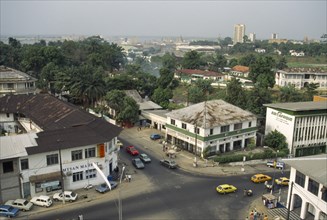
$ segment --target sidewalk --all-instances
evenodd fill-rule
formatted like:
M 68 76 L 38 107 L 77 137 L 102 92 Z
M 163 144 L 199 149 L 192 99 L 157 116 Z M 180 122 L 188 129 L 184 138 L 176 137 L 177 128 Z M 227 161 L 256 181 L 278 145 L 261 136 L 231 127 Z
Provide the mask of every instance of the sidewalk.
M 195 155 L 187 151 L 183 150 L 176 152 L 176 157 L 172 160 L 175 160 L 181 170 L 195 174 L 200 175 L 212 176 L 217 177 L 221 176 L 242 175 L 249 175 L 259 173 L 263 173 L 272 172 L 274 168 L 266 167 L 266 160 L 259 160 L 242 162 L 226 164 L 213 164 L 213 162 L 203 160 L 202 158 L 196 157 L 197 164 L 196 168 L 194 165 Z M 136 127 L 131 128 L 126 128 L 121 132 L 120 137 L 131 142 L 136 144 L 137 147 L 144 148 L 150 151 L 159 157 L 168 158 L 163 150 L 162 140 L 157 140 L 155 141 L 150 139 L 150 134 L 154 133 L 158 133 L 164 136 L 163 133 L 155 129 L 147 128 L 143 128 L 140 130 Z M 253 197 L 253 201 L 243 210 L 248 213 L 244 213 L 244 220 L 246 216 L 251 217 L 249 215 L 251 211 L 256 209 L 258 213 L 262 213 L 267 214 L 269 220 L 274 219 L 275 216 L 270 216 L 268 212 L 268 208 L 263 204 L 262 199 L 260 194 L 258 197 Z M 167 144 L 168 149 L 172 147 L 170 144 Z

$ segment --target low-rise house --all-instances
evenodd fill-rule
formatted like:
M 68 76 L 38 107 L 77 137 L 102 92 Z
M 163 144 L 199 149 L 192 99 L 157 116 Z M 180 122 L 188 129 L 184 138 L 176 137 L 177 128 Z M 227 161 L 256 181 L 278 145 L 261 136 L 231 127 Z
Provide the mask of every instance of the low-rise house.
M 1 202 L 9 199 L 44 194 L 50 195 L 53 191 L 65 188 L 71 190 L 82 188 L 89 183 L 98 184 L 104 181 L 96 171 L 94 164 L 98 166 L 106 176 L 115 174 L 114 170 L 118 164 L 116 140 L 122 129 L 86 112 L 71 104 L 62 101 L 48 94 L 38 94 L 36 95 L 8 95 L 0 98 L 0 122 L 1 128 L 5 128 L 8 136 L 0 136 L 0 182 Z M 11 120 L 2 120 L 9 117 Z
M 238 107 L 237 107 L 222 100 L 212 100 L 193 105 L 167 113 L 166 138 L 169 143 L 176 145 L 176 146 L 194 153 L 194 154 L 203 156 L 203 152 L 209 147 L 209 153 L 222 153 L 230 151 L 244 149 L 250 143 L 251 139 L 255 139 L 257 128 L 257 119 L 255 115 Z
M 175 71 L 174 77 L 182 82 L 191 83 L 199 79 L 207 80 L 211 80 L 215 83 L 224 81 L 224 75 L 221 73 L 216 72 L 212 71 L 203 70 L 193 69 L 180 69 Z
M 229 74 L 230 75 L 237 77 L 239 77 L 248 78 L 249 72 L 249 67 L 240 65 L 237 65 L 233 67 L 232 68 Z
M 288 194 L 287 205 L 291 211 L 296 211 L 294 210 L 299 209 L 300 217 L 302 219 L 306 219 L 310 218 L 315 219 L 327 219 L 327 174 L 326 170 L 327 164 L 327 154 L 321 154 L 317 155 L 298 158 L 286 159 L 282 160 L 291 167 L 290 172 L 290 178 Z
M 0 97 L 5 95 L 8 94 L 31 94 L 36 93 L 36 83 L 37 79 L 28 75 L 28 74 L 22 72 L 8 67 L 2 66 L 0 66 Z
M 278 70 L 275 75 L 275 79 L 276 85 L 281 86 L 294 85 L 296 88 L 301 89 L 307 84 L 313 83 L 317 83 L 320 89 L 326 89 L 327 87 L 327 71 L 321 68 L 286 68 L 282 70 Z

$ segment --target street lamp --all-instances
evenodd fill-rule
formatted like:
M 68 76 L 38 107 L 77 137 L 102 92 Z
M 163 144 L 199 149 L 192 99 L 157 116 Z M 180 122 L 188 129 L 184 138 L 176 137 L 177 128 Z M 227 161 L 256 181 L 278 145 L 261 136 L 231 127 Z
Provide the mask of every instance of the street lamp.
M 273 180 L 271 189 L 271 193 L 270 194 L 274 193 L 273 192 L 275 181 L 275 176 L 276 170 L 277 166 L 276 168 L 277 164 L 277 158 L 279 150 L 278 149 L 275 153 L 277 154 L 275 154 L 274 167 Z

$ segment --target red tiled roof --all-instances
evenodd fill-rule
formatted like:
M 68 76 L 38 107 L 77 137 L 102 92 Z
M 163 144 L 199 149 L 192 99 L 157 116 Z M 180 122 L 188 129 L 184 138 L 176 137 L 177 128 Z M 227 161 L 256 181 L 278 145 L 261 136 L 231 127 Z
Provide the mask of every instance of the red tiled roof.
M 237 65 L 233 67 L 232 70 L 233 71 L 243 72 L 244 73 L 249 72 L 249 67 L 245 66 Z

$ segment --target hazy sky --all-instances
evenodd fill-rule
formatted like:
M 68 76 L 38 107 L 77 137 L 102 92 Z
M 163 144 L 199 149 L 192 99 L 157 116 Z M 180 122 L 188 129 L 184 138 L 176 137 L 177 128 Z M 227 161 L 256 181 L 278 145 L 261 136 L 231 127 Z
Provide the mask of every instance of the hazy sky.
M 45 0 L 0 0 L 0 30 L 1 35 L 91 35 L 118 36 L 172 36 L 195 37 L 233 37 L 234 24 L 242 23 L 246 25 L 246 35 L 254 31 L 259 39 L 270 39 L 272 33 L 278 33 L 278 37 L 282 38 L 302 40 L 306 35 L 310 39 L 319 39 L 327 30 L 327 0 L 290 0 L 275 0 L 271 1 L 263 0 L 247 1 L 243 0 L 235 1 L 231 0 L 227 1 L 216 0 L 206 1 L 169 0 L 161 1 L 155 0 L 141 1 L 135 0 L 127 1 L 123 0 L 117 1 L 108 0 L 98 1 L 75 1 L 63 0 L 59 1 Z

